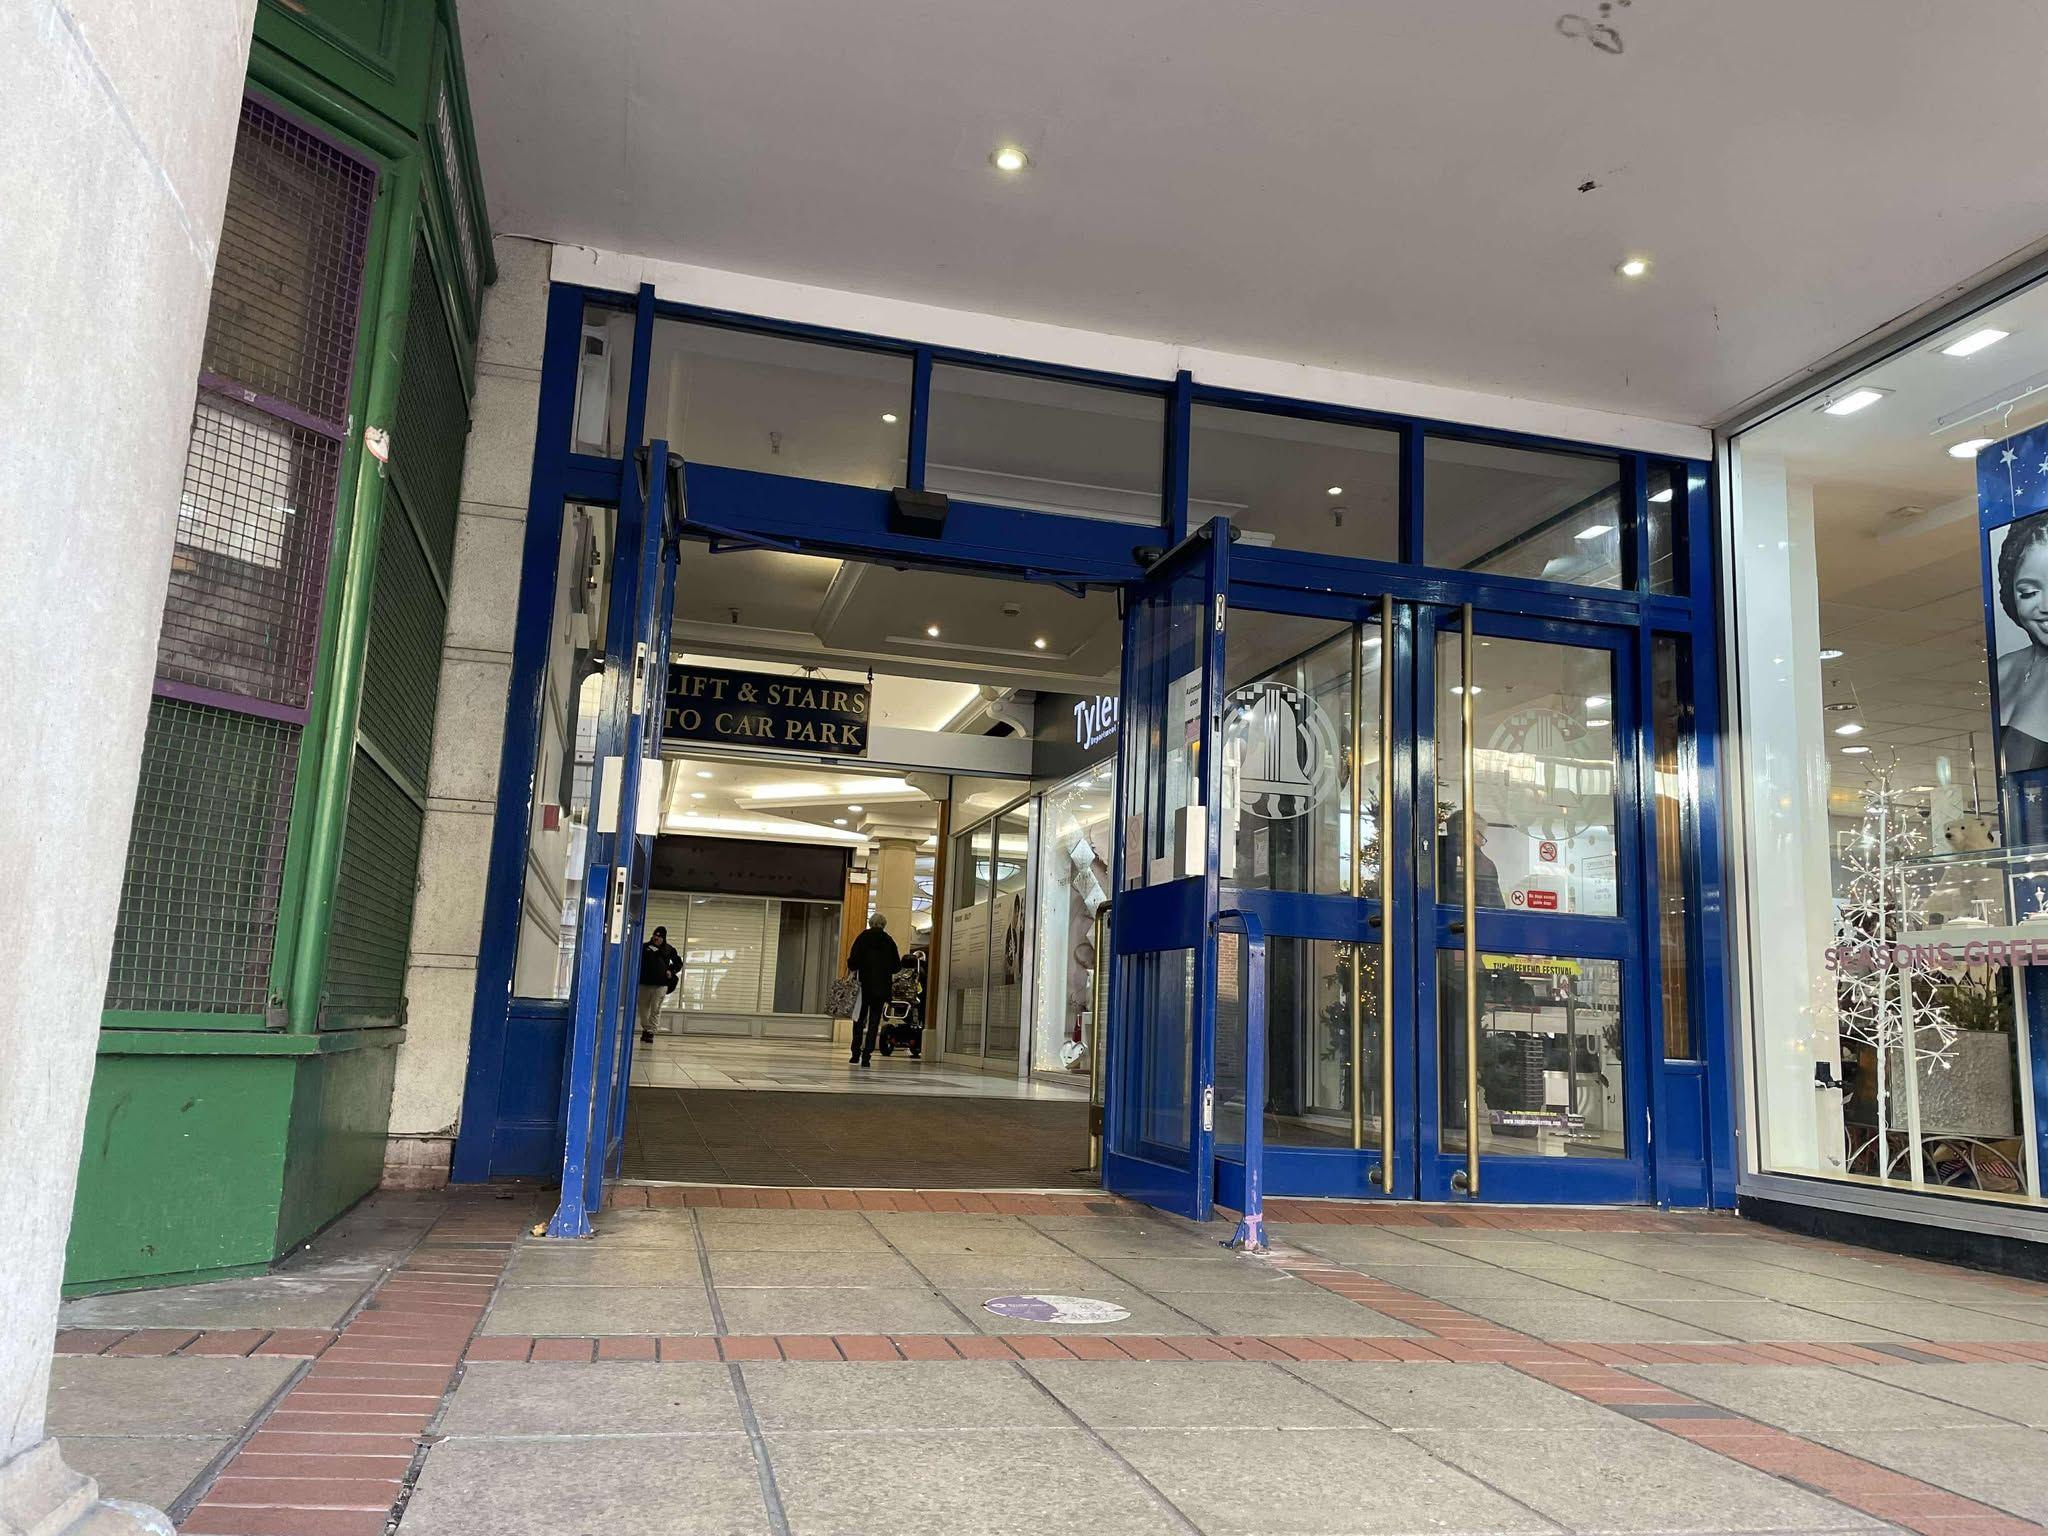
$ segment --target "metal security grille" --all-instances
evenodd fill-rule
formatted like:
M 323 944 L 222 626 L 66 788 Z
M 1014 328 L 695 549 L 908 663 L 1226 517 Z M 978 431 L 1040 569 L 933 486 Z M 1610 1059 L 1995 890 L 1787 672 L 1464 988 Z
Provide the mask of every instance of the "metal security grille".
M 157 666 L 160 679 L 302 709 L 307 702 L 320 618 L 317 590 L 326 563 L 340 445 L 333 439 L 202 390 L 195 408 Z
M 376 186 L 375 169 L 254 99 L 245 100 L 231 173 L 159 648 L 157 684 L 145 744 L 107 997 L 109 1009 L 165 1014 L 260 1014 L 266 1011 L 300 734 L 310 702 L 345 431 L 367 238 Z
M 259 1013 L 265 1008 L 298 730 L 286 724 L 160 698 L 152 703 L 113 947 L 107 1006 L 112 1009 L 212 1013 Z
M 346 422 L 363 266 L 376 180 L 372 168 L 254 99 L 244 99 L 203 354 L 203 370 L 323 423 L 338 435 Z
M 323 1016 L 395 1016 L 400 1010 L 416 887 L 423 812 L 368 754 L 357 751 L 330 933 L 329 964 Z
M 415 788 L 423 793 L 427 780 L 438 695 L 445 606 L 398 498 L 387 497 L 381 531 L 358 729 Z
M 392 426 L 394 475 L 404 488 L 437 570 L 446 578 L 451 569 L 465 444 L 469 426 L 468 397 L 425 239 L 415 249 L 398 403 Z

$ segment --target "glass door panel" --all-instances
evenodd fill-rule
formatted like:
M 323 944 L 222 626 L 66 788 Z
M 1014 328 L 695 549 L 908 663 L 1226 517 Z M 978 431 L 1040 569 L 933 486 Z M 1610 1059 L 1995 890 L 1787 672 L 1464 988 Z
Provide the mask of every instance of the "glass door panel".
M 1417 680 L 1417 695 L 1429 697 L 1433 763 L 1420 777 L 1433 791 L 1427 826 L 1417 831 L 1418 865 L 1434 886 L 1434 921 L 1417 1009 L 1418 1026 L 1436 1033 L 1425 1064 L 1424 1197 L 1633 1199 L 1642 1189 L 1639 1069 L 1627 1044 L 1637 1021 L 1635 934 L 1623 897 L 1634 862 L 1635 801 L 1626 753 L 1634 721 L 1632 635 L 1445 608 L 1437 611 L 1429 681 Z
M 1211 928 L 1220 904 L 1219 721 L 1224 694 L 1223 645 L 1227 614 L 1229 524 L 1217 518 L 1161 557 L 1129 592 L 1126 609 L 1116 848 L 1120 869 L 1110 930 L 1114 948 L 1110 1081 L 1106 1093 L 1104 1188 L 1198 1219 L 1208 1217 L 1214 1184 L 1214 1059 L 1218 964 Z
M 1608 649 L 1480 635 L 1475 638 L 1472 710 L 1474 729 L 1473 778 L 1477 807 L 1472 836 L 1478 905 L 1536 914 L 1616 915 L 1616 788 L 1619 771 L 1614 728 L 1615 658 Z M 1439 632 L 1437 656 L 1436 813 L 1441 899 L 1456 902 L 1462 879 L 1462 636 Z
M 955 839 L 955 899 L 948 930 L 948 991 L 945 1054 L 978 1057 L 982 1054 L 988 977 L 989 909 L 993 870 L 993 826 L 987 824 Z
M 1016 1063 L 1021 1035 L 1029 857 L 1029 814 L 1025 807 L 1002 813 L 993 823 L 992 884 L 988 958 L 987 1005 L 983 1058 Z

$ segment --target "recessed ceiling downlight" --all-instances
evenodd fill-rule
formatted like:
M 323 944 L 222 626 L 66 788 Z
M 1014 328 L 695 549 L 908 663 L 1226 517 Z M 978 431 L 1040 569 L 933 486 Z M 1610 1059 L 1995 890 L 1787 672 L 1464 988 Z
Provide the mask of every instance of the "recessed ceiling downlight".
M 997 169 L 1006 173 L 1018 173 L 1028 168 L 1030 162 L 1024 151 L 1015 145 L 1005 145 L 997 148 L 990 156 L 991 162 Z
M 2008 338 L 2011 332 L 1993 327 L 1985 327 L 1969 334 L 1940 349 L 1943 355 L 1958 358 L 1968 357 Z
M 1984 448 L 1989 446 L 1995 440 L 1988 438 L 1973 438 L 1951 445 L 1947 450 L 1948 456 L 1958 459 L 1972 459 Z
M 1614 270 L 1624 278 L 1637 279 L 1647 275 L 1651 265 L 1649 258 L 1639 255 L 1632 255 L 1623 259 Z
M 1847 416 L 1860 412 L 1883 399 L 1887 391 L 1869 387 L 1858 387 L 1832 399 L 1821 408 L 1823 413 L 1833 416 Z

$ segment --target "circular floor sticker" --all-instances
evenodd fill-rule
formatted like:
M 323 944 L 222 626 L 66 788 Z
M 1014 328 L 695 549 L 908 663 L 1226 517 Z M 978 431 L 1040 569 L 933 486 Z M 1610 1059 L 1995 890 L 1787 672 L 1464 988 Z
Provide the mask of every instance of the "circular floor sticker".
M 1024 1321 L 1071 1324 L 1113 1323 L 1127 1319 L 1130 1315 L 1127 1309 L 1114 1303 L 1088 1298 L 1060 1295 L 1011 1295 L 993 1298 L 984 1303 L 985 1309 L 998 1316 Z

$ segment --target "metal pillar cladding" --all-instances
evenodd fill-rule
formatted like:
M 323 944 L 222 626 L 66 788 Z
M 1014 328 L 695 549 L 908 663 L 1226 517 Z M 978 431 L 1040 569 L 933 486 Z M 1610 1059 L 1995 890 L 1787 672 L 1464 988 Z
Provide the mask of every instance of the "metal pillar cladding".
M 1224 909 L 1211 918 L 1210 931 L 1212 943 L 1233 926 L 1243 935 L 1247 960 L 1240 984 L 1245 1028 L 1244 1193 L 1241 1220 L 1225 1247 L 1263 1253 L 1268 1250 L 1263 1224 L 1262 1199 L 1267 1056 L 1266 1023 L 1266 940 L 1263 926 L 1256 916 L 1240 909 Z
M 1461 663 L 1461 837 L 1465 1051 L 1466 1166 L 1461 1187 L 1469 1197 L 1478 1198 L 1480 1191 L 1478 1035 L 1479 981 L 1476 878 L 1475 744 L 1474 740 L 1475 652 L 1473 604 L 1462 604 Z

